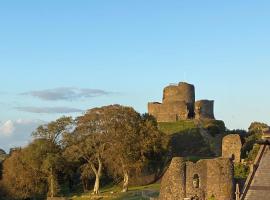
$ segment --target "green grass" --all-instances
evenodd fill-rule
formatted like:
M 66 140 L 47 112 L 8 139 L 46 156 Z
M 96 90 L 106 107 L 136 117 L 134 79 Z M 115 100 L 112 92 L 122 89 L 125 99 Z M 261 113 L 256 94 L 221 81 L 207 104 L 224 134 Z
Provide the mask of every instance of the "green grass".
M 199 127 L 196 124 L 196 120 L 180 120 L 182 121 L 172 122 L 162 122 L 158 123 L 159 128 L 160 130 L 168 135 L 170 135 L 176 133 L 184 133 L 197 128 Z M 201 120 L 200 122 L 203 128 L 207 130 L 213 136 L 220 133 L 224 133 L 226 128 L 224 122 L 220 120 Z
M 220 138 L 222 134 L 224 134 L 226 128 L 224 122 L 220 120 L 183 120 L 175 122 L 162 122 L 158 123 L 159 129 L 163 132 L 168 136 L 168 142 L 169 140 L 168 148 L 173 156 L 184 156 L 211 157 L 218 153 L 217 147 L 221 146 L 220 145 Z M 201 128 L 208 132 L 212 137 L 204 138 L 201 132 Z
M 159 127 L 160 130 L 165 133 L 169 135 L 176 133 L 185 132 L 191 129 L 193 129 L 197 128 L 194 120 L 181 120 L 183 121 L 171 122 L 162 122 L 158 123 Z
M 121 193 L 121 188 L 118 186 L 108 186 L 101 189 L 99 195 L 93 195 L 92 196 L 91 191 L 86 193 L 74 195 L 70 197 L 70 199 L 75 200 L 148 200 L 149 198 L 145 197 L 149 195 L 152 196 L 158 196 L 160 187 L 160 184 L 150 184 L 152 185 L 142 186 L 130 187 L 128 192 L 126 193 Z

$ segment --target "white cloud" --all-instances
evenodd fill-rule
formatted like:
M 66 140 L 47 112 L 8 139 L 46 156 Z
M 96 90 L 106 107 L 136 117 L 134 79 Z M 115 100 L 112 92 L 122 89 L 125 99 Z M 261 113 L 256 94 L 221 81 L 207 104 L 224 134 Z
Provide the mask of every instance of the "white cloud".
M 0 130 L 0 135 L 7 136 L 11 136 L 14 131 L 15 131 L 15 127 L 13 121 L 9 120 L 7 120 L 7 121 L 2 124 L 1 123 Z
M 47 123 L 44 121 L 38 120 L 18 119 L 16 120 L 8 120 L 2 123 L 0 123 L 0 149 L 5 149 L 6 152 L 8 152 L 10 148 L 16 147 L 23 146 L 30 142 L 32 138 L 31 134 L 38 126 Z

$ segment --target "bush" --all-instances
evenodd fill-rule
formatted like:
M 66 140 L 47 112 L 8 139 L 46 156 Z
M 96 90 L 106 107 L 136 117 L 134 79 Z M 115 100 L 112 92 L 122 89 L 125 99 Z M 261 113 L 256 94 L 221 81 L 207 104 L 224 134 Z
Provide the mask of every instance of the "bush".
M 204 120 L 203 123 L 203 128 L 207 129 L 208 133 L 212 136 L 214 137 L 215 135 L 224 133 L 226 130 L 226 128 L 224 122 L 220 120 Z
M 246 179 L 249 173 L 249 167 L 243 164 L 239 163 L 238 163 L 234 165 L 234 177 L 237 179 Z

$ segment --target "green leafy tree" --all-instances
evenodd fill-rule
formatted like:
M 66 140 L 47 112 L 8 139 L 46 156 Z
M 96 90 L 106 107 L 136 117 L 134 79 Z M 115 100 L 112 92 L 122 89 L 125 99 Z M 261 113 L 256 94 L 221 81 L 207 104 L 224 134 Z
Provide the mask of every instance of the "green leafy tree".
M 252 122 L 248 129 L 249 130 L 245 138 L 244 137 L 244 142 L 242 150 L 242 154 L 248 161 L 253 162 L 251 161 L 255 158 L 258 151 L 258 148 L 255 147 L 256 142 L 260 140 L 264 129 L 268 128 L 268 125 L 264 123 L 256 122 Z
M 63 135 L 71 131 L 73 127 L 73 121 L 71 117 L 64 117 L 66 116 L 60 118 L 45 125 L 39 126 L 32 134 L 34 137 L 39 139 L 45 144 L 44 149 L 38 149 L 34 150 L 38 156 L 39 156 L 43 159 L 41 168 L 46 175 L 49 189 L 48 194 L 51 198 L 58 194 L 59 190 L 59 185 L 57 175 L 63 167 L 65 161 L 62 155 L 62 139 Z M 44 156 L 44 150 L 46 154 Z
M 60 118 L 47 124 L 39 126 L 32 134 L 34 138 L 41 138 L 46 139 L 50 141 L 55 144 L 61 144 L 61 140 L 63 135 L 68 132 L 72 130 L 73 126 L 73 121 L 72 117 L 68 117 L 64 116 Z
M 105 140 L 106 145 L 105 152 L 106 153 L 105 160 L 108 168 L 116 175 L 122 176 L 123 182 L 122 191 L 124 192 L 128 191 L 130 173 L 134 173 L 139 172 L 150 162 L 151 158 L 156 157 L 153 155 L 157 155 L 163 150 L 162 145 L 163 138 L 162 133 L 158 130 L 156 120 L 148 115 L 141 115 L 132 108 L 118 105 L 112 105 L 100 108 L 97 113 L 102 119 L 102 132 L 106 135 Z
M 37 198 L 35 199 L 43 198 L 46 194 L 46 180 L 43 173 L 39 169 L 38 165 L 36 165 L 38 162 L 29 152 L 27 148 L 25 149 L 13 151 L 11 155 L 5 161 L 3 165 L 3 172 L 2 187 L 6 190 L 7 199 L 24 199 Z
M 102 127 L 102 121 L 96 113 L 96 108 L 88 111 L 85 115 L 77 118 L 76 121 L 76 126 L 75 130 L 71 133 L 64 135 L 63 140 L 65 147 L 65 157 L 82 162 L 83 166 L 81 168 L 82 171 L 81 176 L 82 182 L 83 180 L 84 189 L 87 189 L 87 179 L 91 177 L 92 174 L 89 169 L 91 169 L 95 176 L 95 182 L 93 191 L 94 195 L 99 193 L 100 183 L 100 179 L 102 175 L 103 161 L 103 155 L 105 147 L 103 130 Z

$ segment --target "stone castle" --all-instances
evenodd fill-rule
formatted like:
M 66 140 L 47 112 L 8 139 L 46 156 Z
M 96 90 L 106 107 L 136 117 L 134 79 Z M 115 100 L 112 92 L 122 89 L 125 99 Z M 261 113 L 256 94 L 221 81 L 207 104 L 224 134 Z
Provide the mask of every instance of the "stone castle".
M 234 199 L 233 166 L 231 161 L 229 158 L 225 158 L 205 159 L 201 160 L 196 163 L 190 162 L 186 162 L 184 158 L 178 157 L 174 157 L 171 162 L 170 166 L 164 175 L 161 182 L 161 186 L 159 200 L 206 200 L 210 199 L 223 200 L 230 200 Z
M 200 100 L 195 102 L 195 89 L 194 85 L 183 82 L 178 83 L 180 84 L 172 84 L 164 88 L 163 93 L 163 99 L 162 103 L 156 102 L 152 102 L 148 103 L 148 113 L 152 115 L 156 118 L 158 122 L 172 122 L 181 120 L 192 119 L 214 119 L 214 100 Z

